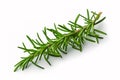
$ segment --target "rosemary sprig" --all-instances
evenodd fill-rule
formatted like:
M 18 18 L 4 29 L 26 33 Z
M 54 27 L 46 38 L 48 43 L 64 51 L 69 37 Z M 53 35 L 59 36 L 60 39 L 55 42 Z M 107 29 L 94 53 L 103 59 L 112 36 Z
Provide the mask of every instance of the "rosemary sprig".
M 28 35 L 26 36 L 30 42 L 32 44 L 33 48 L 27 48 L 23 42 L 23 47 L 17 47 L 23 50 L 25 52 L 29 53 L 29 56 L 25 57 L 22 57 L 22 60 L 15 65 L 15 67 L 14 71 L 19 70 L 17 69 L 21 69 L 23 70 L 28 67 L 29 64 L 32 64 L 42 69 L 44 69 L 45 68 L 39 65 L 38 64 L 38 60 L 39 62 L 42 58 L 50 65 L 52 64 L 49 61 L 49 57 L 53 56 L 54 57 L 62 57 L 61 53 L 63 53 L 67 54 L 67 50 L 68 46 L 72 46 L 72 48 L 82 51 L 82 46 L 84 45 L 85 41 L 95 42 L 99 43 L 99 39 L 103 39 L 104 38 L 100 36 L 101 34 L 106 35 L 106 33 L 97 29 L 95 29 L 95 25 L 96 25 L 103 21 L 106 17 L 104 17 L 100 19 L 102 12 L 97 13 L 92 11 L 91 13 L 88 9 L 87 10 L 87 17 L 84 16 L 80 14 L 78 14 L 75 20 L 76 21 L 69 21 L 67 26 L 63 24 L 64 25 L 60 25 L 60 24 L 56 26 L 56 24 L 54 24 L 54 29 L 50 29 L 45 27 L 43 31 L 44 34 L 48 42 L 46 43 L 43 42 L 40 37 L 38 33 L 37 34 L 38 39 L 35 39 L 35 40 L 29 37 Z M 78 25 L 78 21 L 80 17 L 84 19 L 85 21 L 85 25 L 83 26 L 79 24 Z M 52 32 L 55 37 L 55 39 L 51 39 L 47 34 L 47 30 L 48 31 Z M 91 17 L 90 15 L 91 14 Z

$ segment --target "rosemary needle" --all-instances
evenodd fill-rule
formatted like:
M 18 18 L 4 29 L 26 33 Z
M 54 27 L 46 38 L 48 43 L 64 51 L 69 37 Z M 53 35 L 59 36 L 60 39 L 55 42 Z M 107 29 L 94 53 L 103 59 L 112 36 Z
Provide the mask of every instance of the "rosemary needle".
M 95 28 L 95 24 L 96 25 L 102 22 L 106 17 L 100 18 L 102 13 L 102 12 L 97 13 L 92 11 L 90 12 L 87 8 L 87 15 L 86 17 L 80 14 L 78 14 L 75 20 L 76 21 L 69 21 L 67 26 L 63 24 L 63 25 L 58 24 L 57 26 L 54 22 L 54 29 L 50 29 L 45 27 L 43 31 L 44 34 L 48 42 L 46 43 L 41 39 L 38 33 L 37 34 L 37 38 L 39 39 L 33 39 L 28 36 L 28 35 L 26 36 L 30 42 L 32 44 L 33 48 L 27 48 L 25 44 L 23 42 L 23 47 L 17 47 L 23 50 L 23 51 L 28 53 L 30 54 L 26 57 L 21 57 L 22 60 L 15 65 L 15 67 L 14 71 L 18 71 L 16 70 L 21 69 L 23 70 L 27 68 L 29 64 L 32 64 L 42 69 L 44 69 L 45 68 L 41 66 L 37 63 L 42 59 L 44 59 L 50 66 L 51 64 L 49 60 L 49 59 L 51 56 L 54 57 L 62 57 L 61 53 L 67 54 L 68 45 L 75 49 L 82 51 L 82 46 L 84 45 L 85 41 L 87 41 L 95 43 L 95 42 L 99 43 L 99 39 L 103 39 L 103 37 L 101 37 L 101 33 L 102 35 L 106 35 L 106 33 L 102 31 Z M 81 26 L 79 23 L 78 25 L 78 21 L 81 16 L 85 22 L 85 26 Z M 52 39 L 47 35 L 47 31 L 48 31 L 52 32 L 55 37 L 56 38 Z

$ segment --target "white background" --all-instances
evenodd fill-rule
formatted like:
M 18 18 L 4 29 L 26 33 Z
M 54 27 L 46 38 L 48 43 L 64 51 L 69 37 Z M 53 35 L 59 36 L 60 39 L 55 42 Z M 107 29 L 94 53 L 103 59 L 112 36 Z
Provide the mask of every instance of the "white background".
M 119 0 L 0 0 L 0 80 L 120 80 L 120 23 L 120 17 Z M 70 20 L 74 20 L 77 14 L 80 13 L 84 14 L 86 13 L 86 9 L 92 10 L 97 12 L 102 11 L 104 16 L 108 17 L 107 18 L 101 25 L 100 23 L 101 28 L 100 29 L 104 31 L 108 34 L 104 39 L 100 41 L 100 44 L 94 44 L 88 43 L 84 48 L 82 53 L 78 51 L 72 49 L 67 55 L 63 55 L 62 59 L 53 58 L 51 59 L 52 65 L 50 68 L 47 64 L 48 63 L 41 63 L 47 68 L 44 70 L 42 70 L 34 66 L 30 66 L 29 68 L 24 71 L 21 71 L 13 72 L 14 66 L 20 59 L 21 56 L 25 56 L 25 53 L 21 50 L 16 47 L 22 43 L 22 42 L 26 42 L 27 44 L 27 40 L 26 35 L 30 35 L 31 37 L 36 38 L 36 32 L 39 32 L 41 36 L 42 34 L 41 30 L 42 31 L 44 27 L 44 26 L 49 27 L 53 27 L 53 22 L 60 23 L 64 23 L 63 24 Z M 41 37 L 44 39 L 44 36 Z

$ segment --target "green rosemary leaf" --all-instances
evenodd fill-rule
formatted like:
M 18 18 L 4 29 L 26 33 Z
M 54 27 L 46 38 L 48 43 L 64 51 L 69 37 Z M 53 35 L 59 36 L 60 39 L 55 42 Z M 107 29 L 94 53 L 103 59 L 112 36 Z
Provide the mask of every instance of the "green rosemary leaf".
M 95 14 L 93 15 L 99 15 L 95 12 L 91 11 L 91 13 Z
M 81 16 L 83 18 L 85 19 L 83 20 L 88 20 L 86 17 L 80 14 L 78 15 Z
M 71 25 L 70 26 L 72 30 L 73 31 L 77 30 Z
M 33 41 L 33 43 L 37 46 L 34 48 L 39 49 L 40 47 L 40 45 L 43 45 L 36 39 L 31 41 Z
M 32 64 L 33 64 L 38 67 L 42 69 L 44 69 L 44 67 L 40 66 L 34 62 L 32 61 L 31 60 Z
M 58 38 L 62 36 L 63 35 L 59 32 L 53 29 L 48 29 L 47 27 L 47 30 L 53 33 L 56 38 Z
M 49 54 L 50 56 L 57 57 L 61 57 L 61 54 L 60 53 L 56 51 L 56 48 L 53 44 L 50 48 L 49 46 L 49 52 L 50 50 Z
M 14 72 L 16 72 L 18 70 L 19 66 L 20 65 L 16 66 L 15 67 Z
M 90 34 L 87 36 L 94 37 L 95 39 L 96 36 Z M 103 37 L 97 36 L 98 39 L 103 39 Z
M 58 31 L 55 23 L 54 22 L 54 27 L 56 31 Z
M 91 20 L 95 19 L 95 14 L 92 14 L 91 19 L 90 17 Z
M 71 21 L 70 20 L 68 24 L 76 28 L 84 28 L 82 26 L 78 24 Z
M 38 33 L 37 32 L 37 36 L 40 42 L 42 42 L 44 45 L 44 43 L 41 39 Z
M 48 60 L 50 56 L 49 55 L 49 49 L 47 49 L 47 54 L 46 59 Z
M 49 62 L 48 58 L 47 58 L 49 56 L 48 54 L 44 55 L 44 58 L 48 64 L 51 66 L 51 63 Z M 46 57 L 47 56 L 47 57 Z
M 51 56 L 56 57 L 62 57 L 59 53 L 51 51 L 52 52 L 48 54 Z
M 97 42 L 89 38 L 85 37 L 84 38 L 88 41 L 93 42 Z
M 75 20 L 75 27 L 80 16 L 80 14 L 78 14 Z
M 17 66 L 21 65 L 23 62 L 23 60 L 20 61 L 16 64 L 13 66 L 19 68 Z
M 88 8 L 87 10 L 87 15 L 88 21 L 90 18 L 90 16 Z
M 26 48 L 22 47 L 17 46 L 19 47 L 17 48 L 24 50 L 24 53 L 27 52 L 30 54 L 30 53 Z
M 29 61 L 28 61 L 25 66 L 25 68 L 27 68 L 29 63 Z
M 63 49 L 63 50 L 67 51 L 68 47 L 68 41 L 64 44 Z
M 97 29 L 94 29 L 96 33 L 97 32 L 101 34 L 108 35 L 106 33 Z
M 27 57 L 20 57 L 21 59 L 25 59 Z
M 99 35 L 91 33 L 89 33 L 88 36 L 93 37 L 95 38 L 97 35 L 97 38 L 102 39 L 104 38 L 99 36 Z
M 41 44 L 36 38 L 36 44 L 41 45 Z
M 58 29 L 64 32 L 68 32 L 69 31 L 58 27 Z
M 103 17 L 103 18 L 95 23 L 96 26 L 98 24 L 107 18 L 105 17 Z
M 99 40 L 97 36 L 96 39 L 97 43 L 99 43 Z
M 84 36 L 81 36 L 79 41 L 81 42 L 81 45 L 85 43 L 85 41 L 83 37 Z
M 78 38 L 79 46 L 81 52 L 82 50 L 82 42 L 84 45 L 84 40 L 83 40 L 80 38 Z
M 14 73 L 18 68 L 21 68 L 23 71 L 24 67 L 24 66 L 27 61 L 24 61 L 27 59 L 24 59 L 22 60 L 15 65 Z
M 79 44 L 80 50 L 81 52 L 82 50 L 82 44 L 81 43 Z
M 62 56 L 58 50 L 55 50 L 55 54 L 59 55 L 57 56 L 60 57 L 62 58 Z
M 23 71 L 28 65 L 30 60 L 33 59 L 30 55 L 29 57 L 26 57 L 22 60 L 24 61 L 21 65 L 20 67 Z
M 23 50 L 25 51 L 23 52 L 28 52 L 30 55 L 31 53 L 30 52 L 35 52 L 37 50 L 32 49 L 28 49 L 21 47 L 17 47 Z
M 45 26 L 43 32 L 45 36 L 48 41 L 52 42 L 52 41 L 48 36 L 46 32 L 46 28 Z
M 99 43 L 99 39 L 98 36 L 94 30 L 93 34 L 94 33 L 97 43 Z
M 74 45 L 71 47 L 77 50 L 81 51 L 82 50 Z
M 29 52 L 27 51 L 32 52 L 33 52 L 33 53 L 37 51 L 34 49 L 26 49 L 25 52 Z
M 91 32 L 92 28 L 93 27 L 91 23 L 88 25 L 87 26 L 87 34 L 89 34 Z
M 69 37 L 64 37 L 64 40 L 62 46 L 63 44 L 63 50 L 67 51 L 68 41 L 69 41 Z
M 17 47 L 24 50 L 26 50 L 26 49 L 22 47 Z
M 63 30 L 61 31 L 71 32 L 70 28 L 69 30 L 65 25 L 61 26 L 63 25 L 57 25 L 60 27 L 57 29 Z
M 24 70 L 26 66 L 25 66 L 27 61 L 25 60 L 21 66 L 21 69 Z
M 65 54 L 66 54 L 68 53 L 60 48 L 58 48 L 58 50 Z
M 35 48 L 36 48 L 35 44 L 34 44 L 32 39 L 27 35 L 28 36 L 26 36 L 33 46 Z
M 39 59 L 40 61 L 44 53 L 44 51 L 47 49 L 45 48 L 46 49 L 42 48 L 41 49 L 39 52 L 39 57 L 40 55 Z
M 22 43 L 24 48 L 26 49 L 26 47 L 24 43 Z
M 79 47 L 78 48 L 81 52 L 82 50 L 81 42 L 76 40 L 74 37 L 73 40 L 77 47 L 75 48 Z M 75 46 L 74 45 L 74 47 L 75 47 Z
M 38 45 L 38 44 L 34 39 L 33 41 L 32 39 L 33 43 Z
M 35 63 L 37 63 L 40 57 L 40 55 L 43 53 L 38 52 L 41 50 L 38 50 L 34 52 L 34 57 L 35 55 L 34 59 L 35 57 Z M 36 55 L 38 56 L 35 56 Z
M 36 64 L 39 59 L 40 55 L 41 54 L 39 54 L 36 59 L 35 62 Z

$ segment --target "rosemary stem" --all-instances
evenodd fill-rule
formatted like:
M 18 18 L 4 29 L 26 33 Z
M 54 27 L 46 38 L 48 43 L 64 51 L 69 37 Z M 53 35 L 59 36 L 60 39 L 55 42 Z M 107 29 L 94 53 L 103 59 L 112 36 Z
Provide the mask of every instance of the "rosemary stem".
M 23 47 L 17 47 L 23 50 L 25 51 L 23 52 L 27 52 L 30 54 L 26 57 L 22 57 L 22 60 L 18 62 L 15 66 L 14 72 L 15 71 L 19 69 L 25 70 L 23 69 L 27 68 L 28 64 L 31 63 L 38 67 L 42 69 L 45 67 L 39 66 L 37 62 L 41 60 L 41 58 L 45 58 L 43 59 L 50 65 L 52 64 L 49 61 L 49 56 L 58 57 L 62 57 L 61 53 L 63 53 L 67 54 L 67 48 L 69 44 L 72 48 L 82 51 L 82 46 L 84 45 L 85 41 L 96 42 L 98 43 L 99 41 L 99 39 L 103 39 L 100 34 L 106 35 L 106 33 L 100 30 L 94 28 L 95 26 L 96 25 L 103 21 L 106 17 L 99 19 L 102 13 L 102 12 L 97 13 L 95 12 L 91 12 L 92 15 L 91 16 L 89 10 L 87 10 L 87 17 L 84 16 L 80 14 L 79 13 L 75 20 L 76 21 L 69 21 L 68 24 L 70 28 L 69 28 L 65 25 L 58 25 L 58 27 L 54 24 L 55 29 L 49 29 L 45 27 L 43 31 L 43 32 L 45 36 L 48 41 L 49 42 L 44 43 L 40 37 L 38 33 L 37 34 L 38 39 L 31 39 L 28 35 L 27 37 L 31 44 L 32 44 L 33 48 L 27 48 L 23 42 Z M 79 17 L 83 18 L 84 22 L 85 20 L 85 25 L 83 26 L 81 26 L 78 22 Z M 47 30 L 48 31 L 52 32 L 55 37 L 55 39 L 51 39 L 47 34 Z M 62 33 L 63 32 L 65 33 Z

